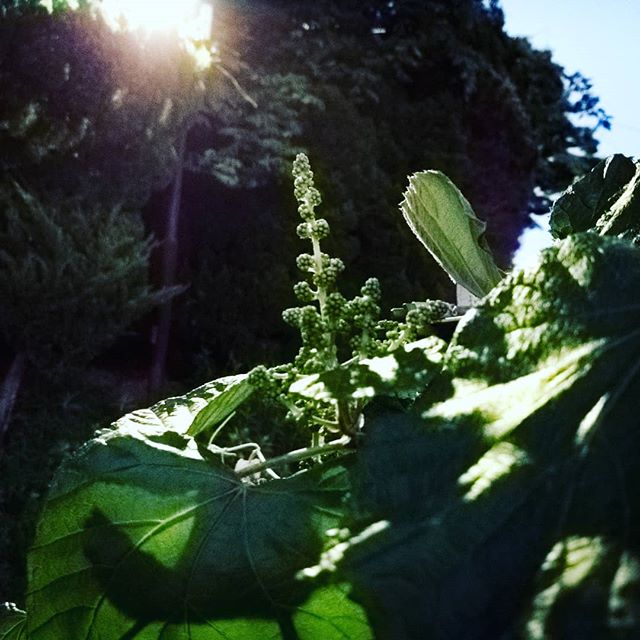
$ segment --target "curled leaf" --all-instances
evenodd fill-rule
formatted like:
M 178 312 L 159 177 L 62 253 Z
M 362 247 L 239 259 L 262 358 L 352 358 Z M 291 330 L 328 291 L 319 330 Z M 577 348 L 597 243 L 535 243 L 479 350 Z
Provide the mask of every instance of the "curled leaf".
M 441 172 L 431 170 L 414 174 L 409 181 L 409 186 L 400 207 L 405 219 L 416 236 L 455 283 L 459 284 L 479 298 L 485 295 L 501 280 L 501 275 L 483 235 L 487 224 L 476 217 L 470 204 L 449 178 Z

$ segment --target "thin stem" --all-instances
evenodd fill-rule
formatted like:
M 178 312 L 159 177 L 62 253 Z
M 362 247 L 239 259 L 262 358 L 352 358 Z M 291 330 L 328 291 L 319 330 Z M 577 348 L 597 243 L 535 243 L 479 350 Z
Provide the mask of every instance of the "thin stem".
M 313 417 L 313 421 L 318 424 L 329 427 L 333 428 L 337 428 L 339 425 L 338 421 L 332 420 L 328 420 L 315 415 Z
M 313 255 L 315 266 L 315 271 L 317 275 L 322 272 L 322 258 L 319 240 L 312 236 Z M 317 290 L 317 297 L 319 304 L 321 316 L 324 320 L 326 311 L 326 301 L 327 295 L 325 287 L 318 285 Z
M 320 446 L 306 448 L 292 451 L 286 454 L 245 467 L 236 474 L 238 478 L 244 478 L 274 467 L 289 463 L 298 462 L 310 458 L 346 448 L 351 441 L 350 436 L 343 436 L 343 437 Z
M 298 407 L 291 401 L 287 398 L 280 395 L 278 399 L 282 405 L 283 404 L 285 408 L 287 408 L 296 419 L 301 418 L 303 411 Z
M 370 341 L 369 331 L 365 328 L 362 332 L 360 338 L 360 355 L 366 358 L 367 354 L 367 348 Z
M 225 418 L 219 426 L 215 429 L 210 438 L 208 442 L 207 447 L 211 447 L 215 439 L 223 429 L 236 414 L 236 411 L 233 411 L 230 415 Z

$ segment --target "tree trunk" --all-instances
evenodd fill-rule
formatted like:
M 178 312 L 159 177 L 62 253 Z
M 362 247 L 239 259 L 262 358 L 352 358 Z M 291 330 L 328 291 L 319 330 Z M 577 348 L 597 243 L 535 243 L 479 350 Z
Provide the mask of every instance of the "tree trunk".
M 177 235 L 180 213 L 186 140 L 188 131 L 186 127 L 181 136 L 178 147 L 178 162 L 172 188 L 167 220 L 165 236 L 162 243 L 162 276 L 161 287 L 169 287 L 175 285 L 178 259 L 178 242 Z M 158 394 L 166 380 L 166 364 L 172 320 L 172 301 L 169 299 L 160 306 L 158 313 L 158 320 L 154 330 L 155 336 L 149 380 L 149 393 L 152 398 Z
M 7 432 L 12 412 L 15 402 L 23 377 L 26 366 L 26 354 L 22 352 L 15 355 L 7 373 L 0 387 L 0 451 L 2 450 L 2 446 L 6 432 Z

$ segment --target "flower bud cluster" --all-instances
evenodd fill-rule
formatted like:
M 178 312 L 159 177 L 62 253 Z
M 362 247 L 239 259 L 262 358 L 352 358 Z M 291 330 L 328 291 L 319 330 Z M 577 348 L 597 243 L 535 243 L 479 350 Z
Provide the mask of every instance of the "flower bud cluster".
M 423 330 L 426 326 L 443 319 L 455 312 L 455 307 L 448 303 L 438 300 L 426 300 L 428 301 L 416 303 L 416 307 L 408 311 L 406 317 L 406 323 L 418 330 Z
M 313 252 L 300 254 L 295 262 L 305 278 L 294 285 L 294 292 L 301 306 L 286 309 L 282 316 L 284 321 L 298 330 L 303 342 L 288 376 L 293 377 L 323 372 L 338 365 L 338 344 L 341 339 L 350 344 L 356 356 L 379 355 L 382 343 L 376 337 L 379 322 L 381 293 L 379 280 L 372 278 L 368 279 L 361 288 L 359 295 L 348 301 L 336 288 L 336 280 L 345 267 L 343 261 L 321 252 L 320 241 L 328 236 L 330 231 L 328 222 L 322 218 L 316 218 L 315 209 L 322 200 L 314 185 L 313 176 L 307 157 L 299 154 L 294 163 L 295 193 L 302 222 L 298 225 L 297 233 L 300 238 L 311 241 Z M 283 387 L 280 401 L 288 407 L 287 418 L 318 432 L 320 436 L 333 430 L 340 431 L 341 419 L 348 415 L 348 408 L 339 410 L 337 404 L 331 401 L 295 398 L 287 394 L 288 387 Z M 264 372 L 257 368 L 252 373 L 258 384 L 268 392 L 274 387 L 263 380 Z
M 380 342 L 383 349 L 388 350 L 404 344 L 433 334 L 432 324 L 448 316 L 454 315 L 456 311 L 455 305 L 439 300 L 428 300 L 424 302 L 412 303 L 412 308 L 406 314 L 404 321 L 380 321 L 376 326 L 377 331 L 384 334 L 386 339 Z
M 311 287 L 308 282 L 304 281 L 300 281 L 294 285 L 294 293 L 300 302 L 305 303 L 312 303 L 316 298 L 317 293 Z
M 296 260 L 296 264 L 299 270 L 306 272 L 313 272 L 315 267 L 314 257 L 309 254 L 303 253 L 298 256 Z
M 321 204 L 321 195 L 314 185 L 313 174 L 307 156 L 303 154 L 298 154 L 293 164 L 294 190 L 295 197 L 299 204 L 298 209 L 300 215 L 303 220 L 308 223 L 315 221 L 315 208 Z
M 315 306 L 311 305 L 305 305 L 305 306 L 286 309 L 282 315 L 284 321 L 299 330 L 301 335 L 303 346 L 311 347 L 320 352 L 332 349 L 331 332 L 331 328 L 328 323 Z
M 347 320 L 356 331 L 349 342 L 354 355 L 371 356 L 377 351 L 375 347 L 375 331 L 381 311 L 379 304 L 381 293 L 379 281 L 375 278 L 369 278 L 361 288 L 361 295 L 354 298 L 347 303 Z
M 322 254 L 322 263 L 320 269 L 314 272 L 313 277 L 313 282 L 319 289 L 330 290 L 335 284 L 338 276 L 345 268 L 343 261 L 338 258 L 329 258 L 326 254 Z
M 248 381 L 263 397 L 271 399 L 276 399 L 281 392 L 281 382 L 275 378 L 272 371 L 268 369 L 263 365 L 258 365 L 249 372 L 247 379 Z
M 309 239 L 319 241 L 327 237 L 330 233 L 330 226 L 326 219 L 320 217 L 319 219 L 301 223 L 297 226 L 296 233 L 302 239 Z

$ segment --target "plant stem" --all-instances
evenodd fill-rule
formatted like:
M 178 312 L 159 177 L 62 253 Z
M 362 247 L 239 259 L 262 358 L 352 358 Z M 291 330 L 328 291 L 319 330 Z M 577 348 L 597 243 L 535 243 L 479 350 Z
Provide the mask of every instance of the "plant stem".
M 313 254 L 316 275 L 322 272 L 322 258 L 319 240 L 314 237 L 312 238 Z M 326 307 L 326 298 L 327 296 L 325 287 L 321 286 L 318 286 L 317 291 L 317 297 L 319 304 L 321 316 L 325 319 Z
M 338 439 L 322 445 L 292 451 L 288 453 L 244 468 L 236 474 L 239 478 L 244 478 L 274 467 L 289 463 L 298 462 L 310 458 L 346 448 L 351 441 L 350 436 L 344 436 Z

